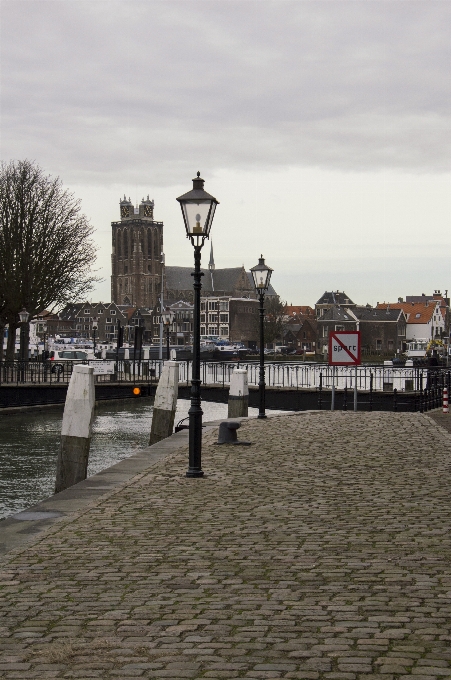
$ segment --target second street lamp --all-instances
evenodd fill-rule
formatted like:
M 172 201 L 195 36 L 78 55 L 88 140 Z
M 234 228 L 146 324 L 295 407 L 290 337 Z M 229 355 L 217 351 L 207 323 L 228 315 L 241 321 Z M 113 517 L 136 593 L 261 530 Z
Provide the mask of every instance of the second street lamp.
M 97 316 L 93 318 L 92 328 L 93 348 L 94 357 L 95 357 L 96 345 L 96 332 L 98 328 L 98 321 Z
M 216 208 L 218 201 L 204 190 L 204 181 L 198 172 L 196 177 L 193 181 L 193 189 L 177 199 L 181 207 L 187 236 L 194 247 L 194 256 L 195 268 L 193 273 L 194 281 L 193 345 L 193 359 L 191 397 L 191 405 L 189 411 L 189 466 L 186 477 L 203 477 L 201 463 L 202 431 L 202 417 L 200 384 L 200 294 L 202 286 L 201 281 L 201 249 L 209 235 Z
M 255 290 L 258 296 L 260 304 L 259 313 L 260 311 L 260 358 L 259 381 L 259 412 L 258 419 L 266 418 L 265 407 L 265 376 L 264 353 L 264 298 L 269 288 L 271 275 L 273 270 L 266 265 L 262 254 L 257 265 L 251 269 Z
M 21 325 L 20 332 L 20 359 L 24 361 L 28 358 L 28 349 L 27 326 L 28 320 L 30 315 L 24 307 L 19 313 L 19 317 Z
M 170 308 L 166 308 L 162 314 L 162 318 L 163 322 L 166 327 L 167 352 L 167 362 L 170 358 L 170 326 L 172 326 L 175 317 L 175 313 Z

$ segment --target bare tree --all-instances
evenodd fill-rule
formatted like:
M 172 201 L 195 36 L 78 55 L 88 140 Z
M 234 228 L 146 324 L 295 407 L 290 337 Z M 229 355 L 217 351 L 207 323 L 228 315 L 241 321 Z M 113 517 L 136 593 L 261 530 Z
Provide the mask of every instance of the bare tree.
M 275 340 L 282 339 L 284 334 L 286 324 L 285 319 L 287 303 L 281 300 L 279 296 L 269 296 L 264 299 L 265 318 L 264 319 L 264 334 L 265 344 L 274 342 Z M 259 316 L 255 314 L 256 318 L 255 320 L 256 326 L 255 330 L 258 335 L 259 332 Z
M 44 310 L 59 307 L 71 300 L 85 296 L 97 279 L 91 271 L 96 249 L 90 237 L 93 229 L 85 215 L 80 213 L 80 201 L 71 193 L 63 188 L 60 178 L 53 178 L 44 174 L 43 170 L 34 161 L 24 160 L 1 164 L 0 173 L 0 325 L 9 324 L 7 359 L 12 359 L 14 355 L 14 345 L 19 311 L 24 308 L 30 313 L 30 319 Z M 26 337 L 26 348 L 28 351 L 28 331 Z

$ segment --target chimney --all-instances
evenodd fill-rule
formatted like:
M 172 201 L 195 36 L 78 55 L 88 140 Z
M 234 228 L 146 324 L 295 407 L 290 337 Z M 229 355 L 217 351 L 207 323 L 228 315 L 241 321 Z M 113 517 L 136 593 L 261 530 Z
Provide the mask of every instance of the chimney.
M 398 303 L 403 303 L 403 299 L 402 297 L 398 297 Z

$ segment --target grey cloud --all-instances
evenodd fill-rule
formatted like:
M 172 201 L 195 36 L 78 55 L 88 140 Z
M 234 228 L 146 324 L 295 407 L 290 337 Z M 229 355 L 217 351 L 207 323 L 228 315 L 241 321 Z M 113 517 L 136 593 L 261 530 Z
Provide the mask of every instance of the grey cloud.
M 221 168 L 264 168 L 297 165 L 356 170 L 387 168 L 437 172 L 450 170 L 450 124 L 449 33 L 451 5 L 441 2 L 321 2 L 285 1 L 151 2 L 47 2 L 15 0 L 2 2 L 2 55 L 1 132 L 2 158 L 31 157 L 69 181 L 114 182 L 125 176 L 132 182 L 151 172 L 153 184 L 166 184 L 192 172 L 193 160 L 209 173 Z

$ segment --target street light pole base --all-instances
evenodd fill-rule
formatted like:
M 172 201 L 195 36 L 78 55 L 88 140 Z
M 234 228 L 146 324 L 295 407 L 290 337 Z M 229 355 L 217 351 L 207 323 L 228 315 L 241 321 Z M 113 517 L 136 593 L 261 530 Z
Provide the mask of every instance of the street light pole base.
M 267 415 L 263 414 L 258 414 L 258 419 L 266 419 L 267 417 Z
M 186 473 L 186 477 L 193 478 L 199 477 L 203 477 L 204 476 L 204 472 L 203 470 L 193 469 L 188 469 L 188 471 Z

